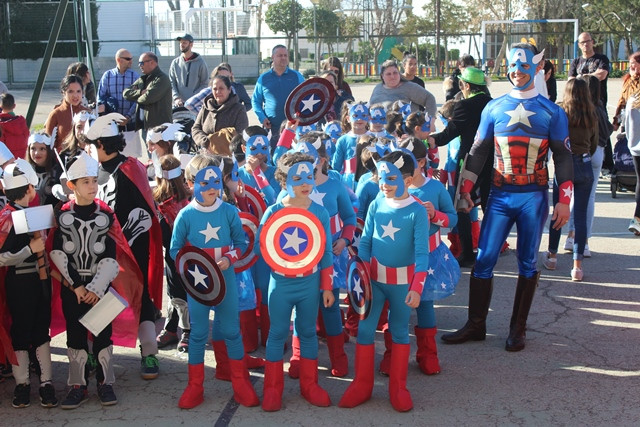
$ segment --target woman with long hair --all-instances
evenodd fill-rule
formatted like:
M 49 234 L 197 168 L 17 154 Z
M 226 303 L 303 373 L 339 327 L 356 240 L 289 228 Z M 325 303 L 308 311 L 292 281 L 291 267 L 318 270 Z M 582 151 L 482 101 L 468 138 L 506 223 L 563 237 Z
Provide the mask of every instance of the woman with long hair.
M 591 156 L 595 153 L 598 143 L 598 121 L 595 108 L 590 95 L 587 84 L 584 80 L 573 79 L 568 81 L 565 90 L 562 106 L 568 118 L 570 147 L 572 153 L 574 174 L 573 210 L 575 229 L 575 236 L 573 252 L 573 267 L 571 271 L 571 277 L 573 281 L 582 281 L 583 277 L 582 263 L 587 234 L 587 212 L 591 190 L 594 178 L 591 166 Z M 543 263 L 548 270 L 555 270 L 557 263 L 557 253 L 561 231 L 561 227 L 556 228 L 550 227 L 548 252 Z M 557 182 L 554 178 L 553 194 L 554 206 L 559 198 L 559 191 Z

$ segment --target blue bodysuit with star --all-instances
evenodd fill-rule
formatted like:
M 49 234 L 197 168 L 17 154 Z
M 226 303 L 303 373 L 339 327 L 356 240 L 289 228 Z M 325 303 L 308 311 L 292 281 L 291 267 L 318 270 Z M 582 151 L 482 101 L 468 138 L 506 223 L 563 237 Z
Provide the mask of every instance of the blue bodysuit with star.
M 562 108 L 540 95 L 536 91 L 523 93 L 514 89 L 511 93 L 490 101 L 482 112 L 481 121 L 462 176 L 462 192 L 470 192 L 475 176 L 479 174 L 492 148 L 495 147 L 494 162 L 494 176 L 520 176 L 546 174 L 548 149 L 552 149 L 556 176 L 559 186 L 570 185 L 573 177 L 573 166 L 568 136 L 568 119 Z M 528 184 L 505 183 L 500 186 L 492 185 L 480 234 L 477 258 L 473 275 L 478 278 L 491 278 L 502 246 L 514 223 L 519 231 L 517 243 L 519 274 L 528 278 L 537 274 L 536 262 L 541 237 L 548 212 L 548 183 L 535 181 Z
M 441 241 L 436 248 L 430 247 L 428 276 L 421 297 L 421 302 L 417 310 L 417 327 L 422 328 L 432 328 L 436 326 L 433 300 L 445 298 L 453 293 L 460 278 L 460 268 L 455 258 L 445 243 Z M 440 228 L 453 228 L 457 222 L 457 215 L 448 192 L 444 186 L 437 180 L 427 178 L 421 187 L 408 187 L 409 194 L 424 202 L 430 201 L 433 205 L 436 212 L 434 217 L 430 222 L 429 237 L 439 234 Z
M 413 277 L 426 274 L 429 263 L 429 252 L 427 236 L 429 232 L 429 222 L 426 209 L 412 197 L 401 200 L 379 197 L 370 204 L 358 252 L 360 258 L 369 264 L 374 256 L 381 265 L 392 267 L 414 266 L 414 276 L 408 278 L 407 283 L 387 284 L 372 280 L 372 305 L 368 318 L 360 321 L 357 340 L 358 344 L 366 345 L 374 343 L 375 331 L 385 300 L 389 300 L 389 328 L 394 344 L 409 344 L 409 320 L 411 309 L 405 302 Z M 421 292 L 422 289 L 412 289 Z
M 355 191 L 356 184 L 355 177 L 355 166 L 351 173 L 346 173 L 344 162 L 349 161 L 355 157 L 357 141 L 360 136 L 353 133 L 354 132 L 349 132 L 338 139 L 336 144 L 335 151 L 332 158 L 331 167 L 342 174 L 342 182 L 350 190 Z
M 233 267 L 233 259 L 246 250 L 245 234 L 236 207 L 217 199 L 212 206 L 206 207 L 193 200 L 180 211 L 175 221 L 170 248 L 170 254 L 174 261 L 181 248 L 188 244 L 204 249 L 229 247 L 228 251 L 223 251 L 222 256 L 230 250 L 234 255 L 226 255 L 231 265 L 227 269 L 222 271 L 226 286 L 225 298 L 215 308 L 213 335 L 225 340 L 229 358 L 240 361 L 244 356 L 244 351 L 239 324 L 238 299 L 235 273 Z M 187 294 L 191 326 L 189 353 L 189 364 L 199 364 L 204 362 L 204 350 L 209 334 L 209 314 L 211 307 L 200 303 Z M 220 261 L 221 257 L 214 260 Z
M 331 267 L 333 262 L 332 246 L 330 236 L 329 216 L 325 208 L 313 202 L 307 210 L 320 221 L 327 237 L 325 246 L 321 260 L 317 266 L 309 265 L 310 270 L 317 270 L 303 277 L 286 277 L 274 272 L 271 273 L 268 294 L 268 299 L 270 322 L 270 328 L 266 351 L 266 360 L 273 362 L 282 360 L 285 341 L 288 337 L 292 310 L 296 309 L 296 314 L 295 324 L 300 342 L 301 357 L 309 359 L 316 359 L 318 352 L 318 342 L 316 334 L 316 321 L 320 299 L 320 270 Z M 255 241 L 259 242 L 263 227 L 268 218 L 276 212 L 286 207 L 280 202 L 267 208 L 263 217 Z M 253 251 L 260 257 L 260 244 L 256 244 Z M 300 251 L 305 249 L 301 246 Z

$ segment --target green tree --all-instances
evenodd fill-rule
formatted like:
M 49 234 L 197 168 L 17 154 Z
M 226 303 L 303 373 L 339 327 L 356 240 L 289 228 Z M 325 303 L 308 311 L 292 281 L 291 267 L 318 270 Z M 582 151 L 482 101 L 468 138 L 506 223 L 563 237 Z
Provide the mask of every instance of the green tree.
M 302 18 L 304 8 L 295 0 L 279 0 L 278 2 L 270 5 L 265 15 L 265 21 L 269 27 L 274 32 L 279 32 L 284 33 L 287 40 L 287 48 L 291 49 L 291 41 L 295 33 L 303 28 Z
M 315 10 L 312 8 L 304 10 L 302 21 L 309 41 L 318 41 L 318 49 L 321 54 L 323 43 L 327 43 L 329 52 L 332 52 L 331 44 L 337 42 L 337 33 L 340 27 L 340 18 L 332 11 L 318 6 Z M 317 34 L 314 33 L 314 16 L 315 18 L 315 27 Z

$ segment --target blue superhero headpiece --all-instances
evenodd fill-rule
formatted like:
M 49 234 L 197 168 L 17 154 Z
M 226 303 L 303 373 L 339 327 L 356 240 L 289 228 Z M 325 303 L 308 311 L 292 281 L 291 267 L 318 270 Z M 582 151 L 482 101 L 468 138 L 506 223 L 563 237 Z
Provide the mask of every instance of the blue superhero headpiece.
M 532 87 L 534 83 L 534 79 L 536 72 L 536 68 L 542 59 L 544 54 L 544 50 L 537 54 L 534 54 L 531 50 L 524 48 L 512 48 L 509 53 L 508 58 L 508 73 L 519 71 L 520 72 L 529 75 L 530 78 L 526 85 L 522 87 L 518 87 L 514 86 L 514 89 L 519 90 L 526 90 Z
M 310 155 L 314 158 L 314 164 L 313 162 L 314 168 L 317 163 L 319 156 L 317 149 L 321 146 L 322 142 L 319 137 L 313 144 L 308 142 L 297 142 L 293 151 L 298 152 L 304 153 Z
M 404 159 L 401 157 L 393 163 L 385 161 L 381 161 L 376 164 L 376 166 L 379 176 L 379 185 L 383 184 L 391 186 L 397 186 L 395 197 L 399 197 L 403 195 L 405 189 L 403 177 L 400 168 L 404 166 Z
M 325 125 L 323 129 L 325 133 L 329 135 L 333 140 L 337 140 L 342 134 L 342 130 L 339 122 L 335 121 L 329 123 Z
M 239 177 L 238 164 L 236 159 L 234 155 L 231 156 L 231 157 L 233 161 L 233 165 L 230 177 L 233 182 L 235 182 L 239 181 Z
M 287 176 L 286 187 L 288 195 L 293 198 L 295 194 L 292 187 L 308 184 L 313 187 L 315 186 L 314 167 L 310 162 L 298 162 L 290 167 L 287 172 Z
M 352 122 L 354 122 L 358 120 L 362 120 L 368 122 L 370 118 L 369 109 L 365 104 L 360 103 L 356 103 L 349 108 L 349 117 Z
M 381 124 L 383 125 L 387 123 L 387 118 L 386 111 L 383 107 L 379 107 L 371 108 L 370 111 L 370 122 L 374 124 Z
M 250 137 L 246 140 L 246 156 L 254 156 L 259 154 L 263 154 L 267 158 L 269 158 L 269 150 L 270 146 L 268 138 L 266 136 L 258 134 Z
M 403 121 L 406 121 L 408 117 L 411 113 L 412 112 L 410 103 L 403 103 L 402 101 L 398 101 L 399 112 L 401 113 L 403 117 Z
M 317 126 L 316 123 L 304 126 L 298 126 L 296 130 L 296 135 L 298 138 L 312 131 L 316 131 L 317 130 Z
M 197 201 L 204 203 L 204 200 L 201 193 L 213 189 L 220 191 L 222 191 L 223 187 L 222 172 L 217 166 L 209 166 L 198 171 L 194 178 L 194 186 L 193 193 Z
M 367 146 L 367 148 L 370 152 L 374 152 L 377 153 L 380 158 L 384 157 L 385 155 L 390 153 L 391 151 L 389 144 L 385 144 L 381 143 L 379 139 L 374 143 L 376 144 Z

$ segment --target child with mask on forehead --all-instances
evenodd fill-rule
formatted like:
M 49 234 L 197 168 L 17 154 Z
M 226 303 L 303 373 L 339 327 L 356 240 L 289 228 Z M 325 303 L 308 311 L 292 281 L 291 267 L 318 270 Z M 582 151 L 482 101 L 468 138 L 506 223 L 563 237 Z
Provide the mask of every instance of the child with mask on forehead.
M 186 179 L 193 192 L 193 200 L 181 210 L 175 220 L 170 249 L 170 255 L 174 260 L 183 247 L 190 244 L 203 249 L 215 260 L 225 279 L 226 291 L 224 298 L 215 308 L 214 337 L 219 332 L 224 338 L 228 354 L 231 380 L 235 400 L 240 404 L 247 407 L 259 405 L 259 400 L 249 380 L 249 374 L 244 361 L 244 350 L 240 331 L 238 313 L 238 299 L 233 264 L 246 247 L 245 236 L 239 216 L 236 208 L 221 200 L 220 195 L 223 189 L 223 172 L 217 167 L 215 159 L 207 155 L 199 154 L 192 159 L 186 170 Z M 204 362 L 205 343 L 209 335 L 209 314 L 211 307 L 195 300 L 191 295 L 186 295 L 191 323 L 191 330 L 189 348 L 189 382 L 178 403 L 179 407 L 185 409 L 194 408 L 203 402 Z
M 287 195 L 279 202 L 269 207 L 263 216 L 256 241 L 261 241 L 260 234 L 269 232 L 274 224 L 265 226 L 271 217 L 280 211 L 288 209 L 295 212 L 294 208 L 306 210 L 321 223 L 320 235 L 324 234 L 325 243 L 319 265 L 309 265 L 309 270 L 300 274 L 292 275 L 275 271 L 281 266 L 273 266 L 268 293 L 269 313 L 271 317 L 271 325 L 267 344 L 263 402 L 262 406 L 265 411 L 278 411 L 281 407 L 282 396 L 284 384 L 283 365 L 283 348 L 288 335 L 292 309 L 296 308 L 296 329 L 300 343 L 300 388 L 302 396 L 310 403 L 316 406 L 329 406 L 331 402 L 328 393 L 318 385 L 317 359 L 318 343 L 316 332 L 316 320 L 322 289 L 322 302 L 325 308 L 334 304 L 334 295 L 332 291 L 333 260 L 329 216 L 325 208 L 315 203 L 310 197 L 315 185 L 314 174 L 313 157 L 307 154 L 296 152 L 284 154 L 280 160 L 276 174 L 278 180 L 287 190 Z M 293 230 L 284 229 L 282 233 L 283 237 L 291 236 L 281 251 L 297 251 L 299 255 L 301 245 L 309 242 L 300 237 L 301 229 L 292 225 Z M 261 245 L 256 248 L 256 253 L 265 252 Z M 294 235 L 299 237 L 293 240 Z
M 336 144 L 335 150 L 331 163 L 332 169 L 342 173 L 343 178 L 342 182 L 350 190 L 355 191 L 357 182 L 355 178 L 358 160 L 356 156 L 356 148 L 358 137 L 367 133 L 368 127 L 368 123 L 370 119 L 369 110 L 366 104 L 359 102 L 350 106 L 348 111 L 351 130 L 339 138 Z

